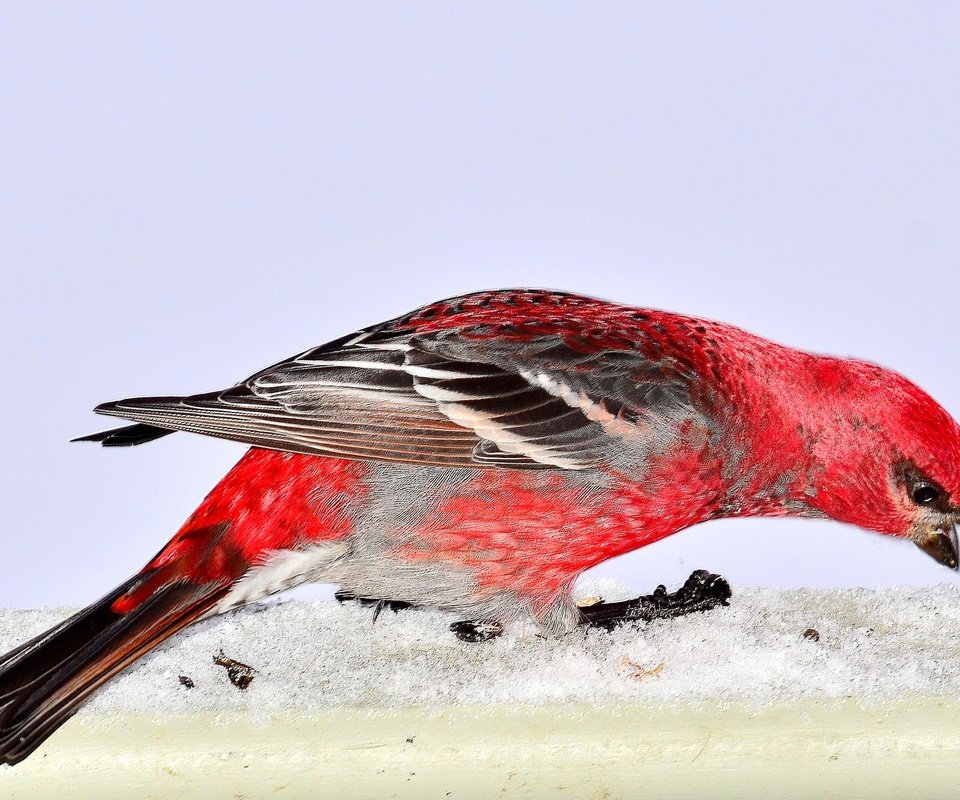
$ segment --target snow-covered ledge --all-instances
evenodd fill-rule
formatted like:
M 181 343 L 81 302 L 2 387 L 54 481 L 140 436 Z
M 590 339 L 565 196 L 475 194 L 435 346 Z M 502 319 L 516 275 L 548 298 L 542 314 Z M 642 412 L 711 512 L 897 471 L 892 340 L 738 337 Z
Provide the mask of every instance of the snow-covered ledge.
M 473 645 L 460 642 L 447 630 L 451 617 L 430 611 L 385 612 L 372 624 L 372 609 L 326 602 L 290 602 L 248 608 L 194 627 L 109 685 L 29 759 L 14 768 L 0 768 L 0 798 L 153 797 L 455 798 L 518 797 L 770 798 L 774 797 L 955 798 L 960 790 L 960 589 L 945 585 L 933 588 L 841 591 L 739 590 L 729 609 L 636 627 L 578 633 L 557 641 L 540 638 L 531 627 L 517 626 L 495 641 Z M 8 648 L 63 617 L 62 611 L 0 611 L 0 649 Z M 582 590 L 613 600 L 623 596 L 622 587 L 600 580 Z M 243 690 L 243 670 L 214 663 L 221 654 L 256 670 Z

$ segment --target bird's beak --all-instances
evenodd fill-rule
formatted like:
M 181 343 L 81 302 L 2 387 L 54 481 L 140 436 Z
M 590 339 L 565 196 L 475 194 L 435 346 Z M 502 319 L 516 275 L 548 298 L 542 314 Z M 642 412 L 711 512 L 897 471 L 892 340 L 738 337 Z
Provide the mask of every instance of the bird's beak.
M 912 538 L 916 545 L 928 555 L 939 563 L 952 569 L 957 569 L 960 562 L 958 558 L 958 540 L 955 526 L 951 523 L 932 526 L 926 526 L 917 532 Z

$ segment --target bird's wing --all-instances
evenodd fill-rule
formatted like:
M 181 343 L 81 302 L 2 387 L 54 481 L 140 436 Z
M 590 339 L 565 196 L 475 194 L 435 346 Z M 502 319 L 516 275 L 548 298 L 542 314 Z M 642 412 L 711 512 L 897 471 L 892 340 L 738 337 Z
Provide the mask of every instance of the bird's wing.
M 544 320 L 528 335 L 517 334 L 514 318 L 492 311 L 481 316 L 445 319 L 442 325 L 426 325 L 415 316 L 420 311 L 310 350 L 261 371 L 236 386 L 223 391 L 180 398 L 138 398 L 103 404 L 97 411 L 161 429 L 192 431 L 268 448 L 351 458 L 451 466 L 587 469 L 601 465 L 631 435 L 651 431 L 650 422 L 692 415 L 690 386 L 693 376 L 666 358 L 652 359 L 630 345 L 630 337 L 588 336 L 571 313 Z

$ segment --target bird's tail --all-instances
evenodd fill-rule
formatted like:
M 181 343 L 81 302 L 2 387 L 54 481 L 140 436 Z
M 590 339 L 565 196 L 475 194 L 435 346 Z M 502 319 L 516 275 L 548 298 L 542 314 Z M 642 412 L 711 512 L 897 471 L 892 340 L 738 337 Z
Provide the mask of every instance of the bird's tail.
M 0 658 L 0 763 L 15 764 L 24 759 L 65 721 L 93 691 L 148 651 L 206 613 L 230 588 L 222 583 L 200 584 L 184 581 L 167 583 L 157 588 L 142 602 L 126 611 L 123 601 L 140 587 L 161 577 L 148 571 L 135 576 L 101 599 L 54 627 Z

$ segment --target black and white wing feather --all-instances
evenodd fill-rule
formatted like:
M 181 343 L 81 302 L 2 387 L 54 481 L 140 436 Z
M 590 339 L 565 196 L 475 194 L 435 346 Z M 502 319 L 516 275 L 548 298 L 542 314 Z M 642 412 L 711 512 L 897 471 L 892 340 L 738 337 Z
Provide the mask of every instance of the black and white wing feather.
M 85 437 L 109 444 L 138 443 L 174 430 L 205 434 L 272 449 L 341 457 L 460 467 L 552 468 L 578 470 L 597 467 L 623 446 L 623 438 L 638 431 L 637 424 L 666 409 L 690 414 L 684 380 L 665 376 L 639 356 L 624 352 L 576 352 L 558 336 L 520 343 L 497 339 L 481 341 L 454 330 L 425 334 L 380 326 L 308 351 L 266 369 L 223 391 L 185 397 L 136 398 L 103 404 L 96 411 L 140 423 L 131 436 L 121 429 Z

